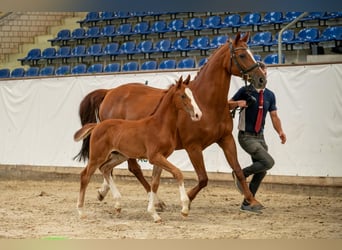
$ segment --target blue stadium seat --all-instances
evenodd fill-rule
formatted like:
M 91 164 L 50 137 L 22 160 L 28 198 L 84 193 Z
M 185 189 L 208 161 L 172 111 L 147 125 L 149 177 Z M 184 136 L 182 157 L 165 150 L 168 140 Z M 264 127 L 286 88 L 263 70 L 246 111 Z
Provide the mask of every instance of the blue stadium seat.
M 152 24 L 151 29 L 152 33 L 157 33 L 159 38 L 163 38 L 165 33 L 169 32 L 169 31 L 166 21 L 162 20 L 157 20 L 159 21 L 156 21 Z
M 0 78 L 9 78 L 10 77 L 10 73 L 11 73 L 10 69 L 6 68 L 2 68 L 4 69 L 0 69 Z
M 311 28 L 306 28 L 302 29 L 298 32 L 297 37 L 295 40 L 296 43 L 316 43 L 320 41 L 318 39 L 320 35 L 319 30 L 319 29 L 315 27 Z
M 279 59 L 278 54 L 269 54 L 265 56 L 263 60 L 264 63 L 267 64 L 279 64 Z M 285 55 L 282 55 L 282 63 L 285 63 Z
M 188 38 L 178 38 L 173 42 L 173 46 L 172 46 L 174 51 L 180 51 L 180 55 L 183 56 L 187 56 L 187 52 L 193 49 L 190 46 L 190 42 Z
M 77 58 L 75 59 L 79 62 L 83 62 L 83 59 L 86 55 L 86 46 L 84 45 L 78 45 L 74 47 L 71 51 L 70 58 Z
M 217 36 L 212 39 L 210 44 L 212 48 L 218 48 L 220 46 L 224 44 L 228 41 L 229 37 L 226 35 L 219 35 Z
M 273 25 L 274 27 L 274 29 L 280 29 L 282 23 L 284 23 L 284 21 L 283 12 L 279 11 L 270 11 L 272 12 L 267 12 L 264 16 L 260 23 L 260 25 Z
M 177 65 L 177 68 L 183 68 L 181 69 L 188 68 L 195 68 L 196 66 L 195 60 L 192 58 L 185 58 L 181 60 L 180 60 Z
M 76 28 L 72 31 L 70 41 L 75 42 L 77 43 L 75 44 L 81 44 L 82 42 L 86 37 L 86 32 L 84 28 Z
M 170 52 L 174 51 L 172 47 L 172 43 L 170 39 L 162 39 L 157 42 L 155 46 L 156 51 L 162 53 L 163 58 L 166 58 Z
M 112 11 L 104 11 L 100 13 L 100 17 L 101 21 L 104 21 L 107 25 L 111 24 L 112 20 L 116 19 L 115 18 L 115 13 Z
M 70 65 L 62 65 L 58 67 L 55 71 L 55 75 L 59 76 L 62 75 L 66 75 L 70 74 L 71 67 L 70 66 Z
M 127 55 L 127 59 L 131 60 L 134 54 L 140 53 L 139 52 L 136 47 L 136 45 L 134 41 L 127 41 L 123 43 L 122 43 L 120 47 L 120 54 L 125 54 Z
M 300 11 L 296 11 L 294 12 L 286 12 L 284 16 L 284 23 L 289 23 L 291 22 L 298 17 L 304 12 Z M 298 27 L 298 23 L 301 23 L 299 24 L 303 25 L 303 23 L 299 21 L 299 22 L 296 23 L 296 27 Z
M 102 44 L 93 44 L 89 46 L 86 53 L 86 57 L 93 57 L 93 61 L 96 62 L 94 61 L 99 61 L 99 59 L 102 55 L 103 56 L 102 48 Z
M 121 68 L 121 64 L 116 62 L 117 63 L 112 63 L 108 64 L 105 66 L 103 71 L 106 72 L 119 72 Z
M 283 43 L 286 47 L 286 50 L 288 50 L 288 46 L 290 46 L 291 50 L 293 50 L 293 46 L 296 42 L 295 35 L 295 31 L 291 29 L 286 29 L 288 30 L 284 30 L 284 31 L 282 34 L 282 45 Z M 279 33 L 276 33 L 272 41 L 268 44 L 271 46 L 277 46 L 278 44 L 278 39 Z
M 63 29 L 58 32 L 56 37 L 48 40 L 51 44 L 52 46 L 57 45 L 66 46 L 68 42 L 71 38 L 71 31 L 68 29 Z
M 60 47 L 56 52 L 54 60 L 55 59 L 61 59 L 62 61 L 62 63 L 67 63 L 67 59 L 70 58 L 71 54 L 71 48 L 68 46 L 63 46 L 65 47 Z
M 71 69 L 71 74 L 75 75 L 80 74 L 85 74 L 87 69 L 87 66 L 84 64 L 79 64 L 75 66 Z
M 122 24 L 123 23 L 127 23 L 127 20 L 132 17 L 130 12 L 126 11 L 118 11 L 116 12 L 115 13 L 115 18 L 120 20 Z
M 212 29 L 213 33 L 214 34 L 218 34 L 220 28 L 221 29 L 223 27 L 221 21 L 221 17 L 217 15 L 213 15 L 215 16 L 210 16 L 205 19 L 204 22 L 204 27 L 207 29 Z
M 124 23 L 120 25 L 119 26 L 117 29 L 117 33 L 116 31 L 117 36 L 123 36 L 125 41 L 128 41 L 130 36 L 134 34 L 134 32 L 132 30 L 132 25 L 129 23 Z
M 147 35 L 151 34 L 151 29 L 150 31 L 149 23 L 147 22 L 140 22 L 138 23 L 134 26 L 133 33 L 137 35 L 140 35 L 142 40 L 147 38 Z
M 51 64 L 54 58 L 55 60 L 56 56 L 56 49 L 53 47 L 49 47 L 47 48 L 46 48 L 42 51 L 41 58 L 42 59 L 47 61 L 47 64 Z
M 34 77 L 39 75 L 39 67 L 31 67 L 27 69 L 25 73 L 25 77 Z
M 241 16 L 238 14 L 230 14 L 223 18 L 222 22 L 222 26 L 226 28 L 229 27 L 233 28 L 232 29 L 232 32 L 237 32 L 241 25 Z
M 16 68 L 12 70 L 11 73 L 10 77 L 13 78 L 15 78 L 24 77 L 25 73 L 25 69 L 23 68 Z
M 38 61 L 41 57 L 41 49 L 39 48 L 32 48 L 28 53 L 26 57 L 18 59 L 18 61 L 20 61 L 22 65 L 27 64 L 33 65 L 37 65 Z
M 82 20 L 76 22 L 81 25 L 81 28 L 83 25 L 90 26 L 94 26 L 101 20 L 100 15 L 98 12 L 89 12 L 85 15 L 87 16 Z
M 184 31 L 188 30 L 184 23 L 184 20 L 182 19 L 174 19 L 170 21 L 168 25 L 169 32 L 175 32 L 176 37 L 181 37 L 183 32 Z
M 256 12 L 254 13 L 249 13 L 243 16 L 243 17 L 241 21 L 240 27 L 249 26 L 251 26 L 253 31 L 257 30 L 258 32 L 259 30 L 260 23 L 261 21 L 261 17 L 260 13 Z M 256 26 L 256 30 L 255 28 Z
M 176 60 L 172 59 L 166 59 L 168 60 L 164 60 L 159 63 L 159 65 L 158 69 L 164 70 L 167 69 L 175 69 L 176 67 Z
M 54 70 L 55 70 L 54 66 L 48 66 L 41 68 L 39 72 L 39 75 L 42 76 L 49 76 L 54 75 Z
M 214 48 L 210 45 L 210 40 L 208 36 L 201 36 L 196 38 L 192 41 L 191 46 L 193 50 L 200 50 L 201 55 L 207 55 L 207 51 Z
M 260 32 L 256 33 L 253 35 L 249 44 L 250 47 L 261 46 L 262 46 L 263 50 L 264 52 L 265 50 L 265 48 L 268 47 L 268 51 L 270 51 L 271 44 L 272 40 L 272 33 L 268 31 L 263 31 L 265 32 Z
M 189 19 L 186 26 L 188 30 L 193 30 L 195 36 L 199 36 L 200 35 L 200 31 L 204 29 L 205 27 L 203 25 L 203 21 L 202 19 L 198 17 L 194 17 L 194 18 Z
M 262 60 L 262 59 L 261 55 L 257 54 L 253 54 L 254 59 L 258 62 L 261 62 Z
M 323 30 L 318 40 L 319 40 L 319 42 L 335 41 L 335 46 L 337 46 L 337 42 L 340 41 L 342 41 L 342 26 L 331 26 L 333 27 L 328 27 Z
M 116 56 L 120 55 L 119 44 L 116 42 L 112 43 L 110 43 L 106 44 L 106 45 L 103 50 L 103 54 L 106 55 L 108 55 L 112 61 L 116 59 Z
M 139 63 L 135 61 L 129 61 L 131 62 L 126 62 L 122 67 L 122 71 L 126 72 L 127 71 L 138 71 L 139 69 Z
M 142 64 L 140 69 L 143 70 L 156 70 L 157 68 L 157 62 L 155 61 L 146 61 L 143 63 Z
M 112 42 L 114 39 L 116 35 L 116 29 L 114 25 L 107 25 L 103 27 L 101 33 L 102 37 L 106 38 L 108 42 Z
M 150 54 L 157 52 L 155 51 L 157 50 L 153 47 L 153 43 L 152 40 L 143 40 L 138 44 L 137 49 L 139 52 L 144 54 L 144 58 L 146 59 L 150 58 Z
M 206 63 L 208 60 L 208 58 L 204 57 L 206 58 L 201 58 L 198 63 L 198 67 L 202 67 L 205 63 L 206 65 Z
M 99 63 L 95 64 L 93 64 L 88 67 L 87 72 L 88 73 L 102 73 L 103 69 L 103 64 Z
M 96 26 L 92 27 L 91 27 L 86 31 L 85 36 L 86 36 L 85 39 L 91 40 L 92 43 L 97 43 L 98 39 L 102 36 L 100 27 Z

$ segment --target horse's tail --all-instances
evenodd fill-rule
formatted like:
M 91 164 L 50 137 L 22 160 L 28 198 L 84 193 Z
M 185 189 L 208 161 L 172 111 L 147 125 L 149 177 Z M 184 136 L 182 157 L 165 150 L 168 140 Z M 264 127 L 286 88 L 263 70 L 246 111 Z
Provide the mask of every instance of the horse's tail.
M 80 104 L 79 110 L 79 114 L 82 126 L 89 123 L 95 123 L 99 121 L 99 117 L 98 116 L 100 104 L 101 104 L 108 90 L 104 89 L 100 89 L 93 91 L 86 95 Z M 80 152 L 72 159 L 76 159 L 80 161 L 86 161 L 89 157 L 89 137 L 87 137 L 83 139 L 82 146 Z
M 86 138 L 89 138 L 89 136 L 97 124 L 98 123 L 89 123 L 85 125 L 74 134 L 74 139 L 76 142 Z

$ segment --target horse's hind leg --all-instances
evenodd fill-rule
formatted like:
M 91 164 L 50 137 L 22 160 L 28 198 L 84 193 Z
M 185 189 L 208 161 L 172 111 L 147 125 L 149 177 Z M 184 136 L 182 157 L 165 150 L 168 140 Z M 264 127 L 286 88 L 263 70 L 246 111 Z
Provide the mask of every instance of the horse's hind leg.
M 79 215 L 81 218 L 85 217 L 84 212 L 84 205 L 85 195 L 86 189 L 89 183 L 91 177 L 94 173 L 96 169 L 95 167 L 90 167 L 92 166 L 88 164 L 85 169 L 81 172 L 80 179 L 80 189 L 79 196 L 77 204 L 77 207 Z
M 152 176 L 151 189 L 153 193 L 155 193 L 154 201 L 154 205 L 157 210 L 157 211 L 161 212 L 165 210 L 166 206 L 166 205 L 157 195 L 157 191 L 159 187 L 161 174 L 162 172 L 162 168 L 157 167 L 159 166 L 154 165 L 153 167 Z
M 145 189 L 148 194 L 151 190 L 151 187 L 149 183 L 146 180 L 142 173 L 140 165 L 137 163 L 136 159 L 131 159 L 131 158 L 127 160 L 128 164 L 128 168 L 130 172 L 134 174 L 135 176 L 143 186 Z

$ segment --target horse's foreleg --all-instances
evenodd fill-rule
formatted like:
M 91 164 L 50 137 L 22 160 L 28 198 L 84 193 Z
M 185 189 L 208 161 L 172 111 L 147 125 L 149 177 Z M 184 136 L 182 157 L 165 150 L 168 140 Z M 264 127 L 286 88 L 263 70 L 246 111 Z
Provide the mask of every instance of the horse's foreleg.
M 105 197 L 110 189 L 109 183 L 106 180 L 106 178 L 104 178 L 101 188 L 98 190 L 98 194 L 97 197 L 99 201 L 102 201 Z
M 221 147 L 228 162 L 232 169 L 235 173 L 238 179 L 241 184 L 243 190 L 243 194 L 245 198 L 251 205 L 252 206 L 260 205 L 260 203 L 255 199 L 247 185 L 245 175 L 244 177 L 243 172 L 237 158 L 237 151 L 235 141 L 232 135 L 233 134 L 228 135 L 218 142 L 219 146 Z
M 95 171 L 97 169 L 94 167 L 90 167 L 92 166 L 88 164 L 82 172 L 81 171 L 80 178 L 80 190 L 77 205 L 78 212 L 80 217 L 83 218 L 85 217 L 84 210 L 84 205 L 85 195 L 86 189 L 89 183 L 91 177 Z
M 180 198 L 182 206 L 181 214 L 184 216 L 187 216 L 189 212 L 189 208 L 190 202 L 188 195 L 186 193 L 184 186 L 184 178 L 182 173 L 179 168 L 175 166 L 170 162 L 162 155 L 161 154 L 157 154 L 150 158 L 149 159 L 151 164 L 155 165 L 171 173 L 178 183 L 180 192 Z
M 157 167 L 159 166 L 154 165 L 153 167 L 152 176 L 151 189 L 153 190 L 151 191 L 155 193 L 155 201 L 154 205 L 158 212 L 159 211 L 164 211 L 166 207 L 166 205 L 157 195 L 157 191 L 159 187 L 162 170 L 162 168 Z
M 203 156 L 201 148 L 197 147 L 191 147 L 186 149 L 187 152 L 189 156 L 191 162 L 197 175 L 198 179 L 198 184 L 190 190 L 188 191 L 188 195 L 190 200 L 193 201 L 198 193 L 200 192 L 200 190 L 207 186 L 208 182 L 208 178 L 205 167 L 204 162 Z
M 149 200 L 147 209 L 148 213 L 150 213 L 154 221 L 154 222 L 158 223 L 162 221 L 160 216 L 158 214 L 155 208 L 154 203 L 155 205 L 156 194 L 153 192 L 149 192 L 148 195 L 148 200 Z
M 128 159 L 128 167 L 129 171 L 135 175 L 135 176 L 143 186 L 145 189 L 147 193 L 151 192 L 151 187 L 149 183 L 148 183 L 143 175 L 140 165 L 137 163 L 136 159 Z

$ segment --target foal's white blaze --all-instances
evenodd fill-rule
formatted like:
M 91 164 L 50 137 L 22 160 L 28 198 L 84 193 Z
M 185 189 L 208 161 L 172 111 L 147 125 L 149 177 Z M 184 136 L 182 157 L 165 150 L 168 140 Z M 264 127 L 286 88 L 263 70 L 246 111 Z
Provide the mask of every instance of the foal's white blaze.
M 191 103 L 194 108 L 194 112 L 195 116 L 190 118 L 194 121 L 199 121 L 201 119 L 202 115 L 202 113 L 195 100 L 192 92 L 189 88 L 185 88 L 185 92 L 187 96 L 188 96 L 191 101 Z

